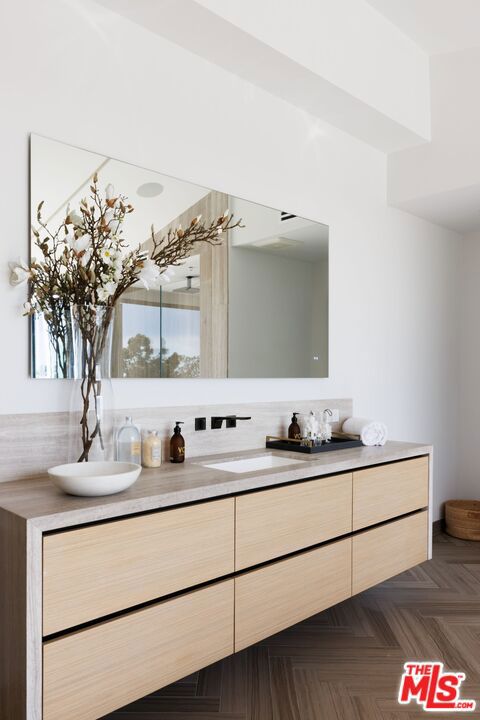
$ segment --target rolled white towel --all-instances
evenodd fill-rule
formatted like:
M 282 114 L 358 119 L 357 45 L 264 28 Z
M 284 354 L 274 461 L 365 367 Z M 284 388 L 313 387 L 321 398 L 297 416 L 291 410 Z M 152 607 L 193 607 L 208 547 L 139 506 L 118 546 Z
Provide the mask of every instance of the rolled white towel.
M 349 434 L 359 435 L 362 441 L 365 446 L 381 446 L 386 443 L 388 433 L 386 425 L 384 423 L 363 418 L 357 418 L 353 417 L 348 419 L 343 423 L 342 432 Z

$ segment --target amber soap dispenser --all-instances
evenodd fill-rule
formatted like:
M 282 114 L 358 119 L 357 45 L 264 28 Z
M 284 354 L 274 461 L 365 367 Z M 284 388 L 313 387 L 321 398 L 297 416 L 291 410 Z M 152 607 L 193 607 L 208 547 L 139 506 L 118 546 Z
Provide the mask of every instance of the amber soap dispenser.
M 297 440 L 301 439 L 301 430 L 297 418 L 298 412 L 293 412 L 291 423 L 288 429 L 288 438 Z
M 177 421 L 174 429 L 174 433 L 170 441 L 170 462 L 175 463 L 183 463 L 185 459 L 185 441 L 181 433 L 180 425 L 185 423 L 181 421 Z

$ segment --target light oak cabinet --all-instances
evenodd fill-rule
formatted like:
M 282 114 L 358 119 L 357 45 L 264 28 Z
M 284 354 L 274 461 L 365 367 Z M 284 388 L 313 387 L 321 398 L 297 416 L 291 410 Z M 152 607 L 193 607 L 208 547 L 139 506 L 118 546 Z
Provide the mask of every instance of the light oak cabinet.
M 234 580 L 228 580 L 149 607 L 48 642 L 44 644 L 44 720 L 95 720 L 115 709 L 133 701 L 232 653 L 234 632 L 233 620 L 234 594 Z
M 428 506 L 429 481 L 427 456 L 385 465 L 381 465 L 353 472 L 353 531 L 357 530 Z
M 421 512 L 361 533 L 353 537 L 352 558 L 352 594 L 358 593 L 406 570 L 426 560 L 428 555 L 428 535 L 427 512 Z
M 235 651 L 240 650 L 425 560 L 428 552 L 428 513 L 422 509 L 428 505 L 428 458 L 413 459 L 295 483 L 232 497 L 46 535 L 43 544 L 44 636 L 72 629 L 88 621 L 95 621 L 91 626 L 45 640 L 43 651 L 44 720 L 93 720 Z M 121 614 L 108 620 L 110 613 Z
M 275 562 L 265 567 L 245 573 L 235 578 L 235 652 L 248 646 L 283 629 L 323 610 L 351 596 L 351 538 L 340 541 Z
M 0 578 L 4 583 L 0 598 L 0 631 L 6 639 L 0 647 L 0 711 L 13 720 L 95 720 L 205 666 L 265 638 L 426 560 L 429 552 L 429 456 L 422 456 L 348 471 L 348 461 L 340 466 L 341 473 L 282 484 L 272 475 L 273 486 L 226 497 L 107 519 L 78 527 L 68 527 L 69 517 L 45 530 L 24 523 L 0 507 Z
M 328 540 L 352 532 L 352 474 L 348 473 L 243 495 L 236 498 L 236 554 L 235 567 L 237 571 Z
M 170 594 L 231 573 L 234 569 L 234 498 L 229 498 L 167 511 L 159 512 L 49 535 L 44 538 L 43 581 L 43 634 L 47 635 Z

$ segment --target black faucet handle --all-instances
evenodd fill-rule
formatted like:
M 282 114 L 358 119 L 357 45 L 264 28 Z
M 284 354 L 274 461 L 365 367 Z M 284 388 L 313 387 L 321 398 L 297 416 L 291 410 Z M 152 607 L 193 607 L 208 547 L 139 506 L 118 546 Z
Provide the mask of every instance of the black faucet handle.
M 229 428 L 235 428 L 238 420 L 249 420 L 252 418 L 249 416 L 239 416 L 233 415 L 231 416 L 227 416 L 226 421 L 226 427 Z
M 225 419 L 227 428 L 232 428 L 236 427 L 237 420 L 250 420 L 252 416 L 246 416 L 229 415 L 225 416 L 211 416 L 211 429 L 220 429 Z

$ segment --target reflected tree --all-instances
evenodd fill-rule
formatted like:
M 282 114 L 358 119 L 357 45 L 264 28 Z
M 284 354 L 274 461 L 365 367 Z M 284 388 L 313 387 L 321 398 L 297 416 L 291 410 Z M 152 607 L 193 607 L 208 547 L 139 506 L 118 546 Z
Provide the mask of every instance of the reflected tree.
M 200 377 L 200 356 L 189 356 L 180 354 L 174 351 L 170 354 L 163 340 L 161 353 L 155 354 L 150 338 L 140 333 L 128 339 L 127 346 L 122 349 L 123 377 L 142 378 L 164 377 L 168 378 L 179 377 Z
M 173 352 L 172 354 L 166 357 L 162 358 L 162 375 L 165 377 L 200 377 L 200 360 L 199 356 L 188 356 Z
M 160 373 L 160 356 L 155 354 L 149 337 L 143 334 L 138 334 L 128 339 L 127 346 L 122 349 L 123 373 L 124 377 L 159 377 Z

